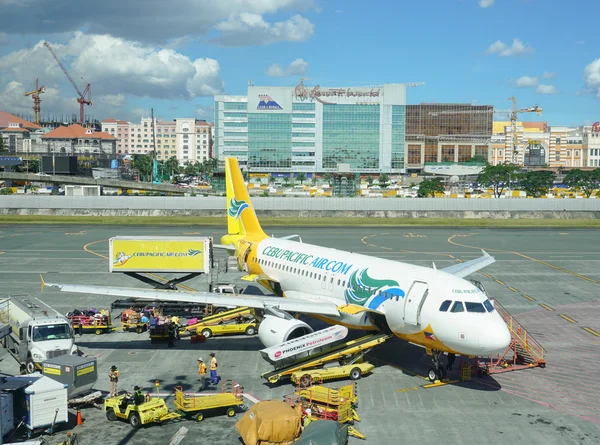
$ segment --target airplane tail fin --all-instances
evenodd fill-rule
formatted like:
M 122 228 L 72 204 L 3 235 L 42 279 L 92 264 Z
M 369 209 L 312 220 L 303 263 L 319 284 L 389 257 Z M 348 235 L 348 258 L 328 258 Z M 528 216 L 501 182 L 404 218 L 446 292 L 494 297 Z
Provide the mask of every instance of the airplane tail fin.
M 227 210 L 228 234 L 222 241 L 225 245 L 227 240 L 234 241 L 244 236 L 250 236 L 267 237 L 261 227 L 249 197 L 248 191 L 245 185 L 243 177 L 236 158 L 226 158 L 225 163 Z

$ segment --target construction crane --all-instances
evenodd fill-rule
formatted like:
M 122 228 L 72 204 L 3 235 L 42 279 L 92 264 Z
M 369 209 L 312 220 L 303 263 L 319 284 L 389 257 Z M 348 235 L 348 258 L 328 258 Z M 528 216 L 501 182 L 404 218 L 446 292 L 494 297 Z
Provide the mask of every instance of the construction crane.
M 44 44 L 57 62 L 64 73 L 77 92 L 79 97 L 76 99 L 80 106 L 80 123 L 84 123 L 84 105 L 92 105 L 91 96 L 91 85 L 88 83 L 86 87 L 82 93 L 58 57 L 48 42 L 44 42 Z
M 31 96 L 33 100 L 34 122 L 36 125 L 40 125 L 40 105 L 41 101 L 40 96 L 45 90 L 45 85 L 39 86 L 37 78 L 35 84 L 35 89 L 25 93 L 24 96 Z
M 479 110 L 464 110 L 450 111 L 430 112 L 429 116 L 464 114 L 507 114 L 510 116 L 513 146 L 512 153 L 512 163 L 517 164 L 518 145 L 517 124 L 517 113 L 534 112 L 541 116 L 543 109 L 536 104 L 534 107 L 516 109 L 516 100 L 514 96 L 507 99 L 512 101 L 512 108 L 507 110 L 495 110 L 491 109 Z

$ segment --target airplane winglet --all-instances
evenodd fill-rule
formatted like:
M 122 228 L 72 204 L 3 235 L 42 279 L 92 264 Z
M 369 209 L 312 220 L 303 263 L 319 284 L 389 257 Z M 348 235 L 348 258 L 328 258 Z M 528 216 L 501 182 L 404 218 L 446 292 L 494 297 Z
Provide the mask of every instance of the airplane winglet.
M 43 278 L 42 274 L 40 274 L 41 282 L 41 290 L 43 293 L 46 284 Z
M 433 269 L 436 270 L 437 270 L 437 268 L 435 264 L 435 262 L 431 263 L 433 264 Z
M 482 249 L 483 256 L 485 257 L 489 257 L 492 255 L 489 255 L 486 251 Z

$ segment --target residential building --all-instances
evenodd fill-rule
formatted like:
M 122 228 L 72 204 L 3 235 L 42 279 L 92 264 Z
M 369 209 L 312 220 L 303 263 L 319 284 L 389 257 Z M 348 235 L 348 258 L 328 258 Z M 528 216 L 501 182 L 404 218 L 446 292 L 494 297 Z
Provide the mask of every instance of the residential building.
M 549 157 L 550 133 L 546 122 L 516 122 L 516 151 L 514 150 L 515 142 L 513 135 L 512 126 L 510 122 L 494 122 L 494 126 L 492 138 L 492 144 L 489 162 L 495 165 L 502 163 L 513 163 L 530 167 L 539 167 L 549 165 Z
M 116 155 L 117 138 L 106 132 L 99 132 L 89 128 L 85 128 L 78 124 L 74 124 L 67 127 L 59 127 L 42 136 L 41 137 L 42 144 L 48 153 L 62 153 L 76 155 L 104 155 L 112 157 Z
M 584 153 L 584 165 L 587 167 L 592 167 L 596 168 L 600 167 L 600 123 L 597 122 L 590 126 L 579 127 L 582 129 L 582 141 Z
M 211 157 L 209 152 L 211 135 L 211 127 L 208 123 L 192 118 L 178 118 L 172 121 L 166 121 L 143 117 L 139 124 L 124 121 L 111 118 L 102 121 L 102 130 L 117 138 L 117 155 L 136 154 L 147 154 L 156 149 L 156 159 L 165 160 L 175 156 L 182 163 L 207 160 Z
M 29 152 L 31 145 L 31 134 L 42 129 L 42 127 L 6 112 L 0 110 L 0 135 L 3 139 L 5 148 L 7 149 L 9 153 L 18 153 Z
M 405 140 L 406 86 L 402 84 L 390 84 L 374 87 L 308 87 L 301 82 L 297 87 L 248 86 L 247 96 L 216 95 L 215 101 L 214 150 L 220 165 L 227 156 L 236 156 L 242 168 L 258 172 L 317 172 L 336 171 L 339 164 L 350 164 L 352 171 L 368 173 L 387 173 L 404 171 L 405 157 Z

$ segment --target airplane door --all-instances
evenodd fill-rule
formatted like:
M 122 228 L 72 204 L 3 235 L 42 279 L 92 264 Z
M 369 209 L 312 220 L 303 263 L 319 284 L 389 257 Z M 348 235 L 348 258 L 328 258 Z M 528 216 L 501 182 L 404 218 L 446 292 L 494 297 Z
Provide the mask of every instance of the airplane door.
M 410 288 L 406 297 L 405 296 L 404 316 L 404 320 L 406 324 L 416 325 L 420 323 L 419 317 L 422 306 L 427 296 L 428 290 L 428 284 L 420 281 L 414 281 Z

